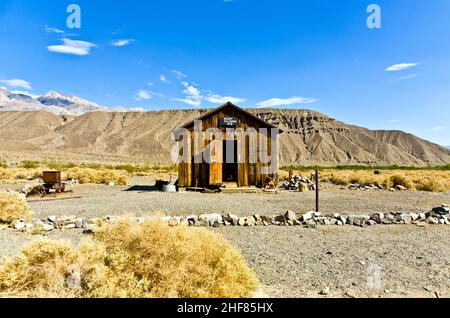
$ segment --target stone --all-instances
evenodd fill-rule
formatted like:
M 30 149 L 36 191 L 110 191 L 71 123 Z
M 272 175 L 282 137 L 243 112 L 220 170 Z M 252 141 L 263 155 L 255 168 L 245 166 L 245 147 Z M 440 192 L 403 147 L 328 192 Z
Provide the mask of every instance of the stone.
M 324 295 L 325 296 L 330 294 L 330 288 L 328 287 L 326 287 L 319 292 L 320 295 Z
M 276 216 L 275 219 L 276 222 L 285 223 L 286 221 L 286 219 L 284 215 L 278 215 L 280 216 Z
M 342 226 L 345 224 L 341 221 L 337 221 L 336 224 L 338 226 Z
M 416 213 L 411 213 L 410 216 L 412 221 L 416 221 L 420 219 L 420 215 Z
M 420 216 L 420 220 L 426 220 L 427 217 L 425 213 L 420 213 L 419 216 Z
M 348 217 L 347 220 L 346 224 L 351 225 L 355 224 L 354 223 L 354 218 L 352 217 Z
M 68 224 L 64 226 L 63 225 L 63 229 L 67 229 L 68 230 L 77 228 L 76 227 L 74 223 L 70 223 Z
M 388 219 L 383 219 L 381 223 L 383 225 L 390 225 L 394 223 L 390 220 Z
M 19 230 L 25 229 L 27 225 L 25 222 L 21 221 L 17 221 L 16 223 L 15 221 L 14 228 L 14 229 Z
M 293 221 L 289 220 L 287 220 L 286 224 L 289 226 L 293 226 L 294 225 Z
M 262 221 L 263 221 L 261 216 L 259 215 L 254 215 L 253 217 L 255 221 L 255 225 L 258 226 L 262 225 Z
M 433 217 L 429 217 L 427 220 L 427 223 L 430 224 L 436 225 L 439 224 L 439 220 L 437 218 Z
M 353 222 L 354 227 L 355 226 L 364 227 L 366 224 L 366 220 L 363 218 L 355 218 Z
M 43 225 L 42 223 L 42 227 L 43 231 L 48 232 L 53 231 L 55 228 L 53 224 L 44 223 Z
M 381 224 L 381 223 L 384 218 L 384 213 L 377 213 L 373 214 L 370 218 L 370 220 L 372 220 L 379 224 Z
M 179 226 L 181 223 L 181 218 L 179 217 L 173 217 L 169 220 L 168 225 L 171 226 Z
M 339 213 L 335 213 L 331 216 L 335 219 L 337 219 L 341 216 L 340 215 Z
M 57 216 L 53 215 L 48 217 L 48 221 L 53 222 L 51 223 L 56 223 L 57 221 Z
M 110 182 L 107 184 L 111 187 L 114 187 L 115 185 L 115 183 L 114 182 Z
M 379 224 L 377 222 L 373 220 L 370 220 L 366 223 L 370 226 L 373 226 Z
M 308 212 L 304 214 L 303 213 L 302 219 L 304 222 L 309 220 L 313 218 L 315 214 L 315 212 Z
M 396 190 L 402 191 L 406 191 L 407 189 L 407 188 L 401 185 L 398 185 L 394 188 L 396 188 Z
M 287 221 L 293 221 L 297 219 L 297 216 L 295 212 L 293 211 L 289 210 L 284 214 L 286 215 L 284 215 Z
M 91 234 L 95 233 L 96 229 L 97 229 L 97 225 L 95 224 L 89 224 L 85 223 L 83 226 L 83 234 Z
M 440 207 L 437 207 L 432 209 L 432 212 L 439 215 L 446 215 L 450 214 L 450 208 L 446 207 L 442 207 L 444 206 Z
M 266 216 L 262 216 L 263 223 L 265 222 L 269 224 L 272 224 L 274 220 L 272 217 Z
M 340 215 L 337 219 L 337 220 L 342 222 L 344 224 L 348 223 L 347 222 L 348 217 L 343 215 Z
M 198 217 L 195 215 L 190 215 L 186 217 L 186 219 L 188 223 L 189 226 L 195 226 L 198 220 Z
M 223 217 L 223 220 L 229 223 L 231 224 L 229 225 L 234 225 L 234 226 L 238 225 L 239 219 L 240 218 L 236 215 L 229 213 L 229 214 Z
M 301 224 L 303 223 L 298 220 L 294 220 L 293 223 L 294 226 L 296 226 L 303 225 Z
M 32 222 L 33 226 L 40 226 L 44 224 L 44 223 L 43 221 L 38 219 L 34 219 Z
M 305 224 L 307 228 L 315 229 L 317 226 L 316 222 L 315 221 L 310 219 L 311 220 L 307 220 Z
M 239 218 L 238 225 L 241 226 L 245 226 L 246 223 L 246 219 L 244 218 Z
M 203 221 L 207 222 L 210 226 L 212 226 L 216 223 L 223 223 L 223 219 L 221 214 L 215 213 L 211 213 L 209 214 L 203 214 L 199 216 L 199 221 Z
M 83 218 L 79 218 L 75 220 L 74 223 L 77 229 L 78 228 L 82 228 L 83 226 L 84 220 Z
M 247 226 L 252 227 L 256 225 L 256 222 L 254 218 L 253 217 L 249 217 L 245 219 L 245 226 Z

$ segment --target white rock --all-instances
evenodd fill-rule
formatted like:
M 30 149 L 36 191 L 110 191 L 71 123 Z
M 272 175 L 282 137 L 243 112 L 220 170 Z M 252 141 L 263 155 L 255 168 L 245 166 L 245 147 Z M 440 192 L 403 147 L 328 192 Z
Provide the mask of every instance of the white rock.
M 74 222 L 74 223 L 76 227 L 77 228 L 81 228 L 83 227 L 84 219 L 85 218 L 77 218 Z
M 74 223 L 71 223 L 66 225 L 62 228 L 65 229 L 69 229 L 67 230 L 73 229 L 77 228 L 76 227 Z
M 43 226 L 42 227 L 45 232 L 49 232 L 53 230 L 54 230 L 54 225 L 45 223 L 41 225 Z
M 55 223 L 56 223 L 57 219 L 57 216 L 53 215 L 51 216 L 49 216 L 48 219 L 50 222 Z
M 19 221 L 15 223 L 14 228 L 17 230 L 21 230 L 25 228 L 26 228 L 27 224 L 26 223 L 22 221 Z

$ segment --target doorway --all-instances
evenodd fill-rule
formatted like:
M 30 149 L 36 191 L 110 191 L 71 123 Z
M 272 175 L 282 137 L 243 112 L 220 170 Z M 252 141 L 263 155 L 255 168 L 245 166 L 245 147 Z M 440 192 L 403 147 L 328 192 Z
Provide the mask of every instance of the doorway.
M 238 156 L 237 151 L 238 149 L 237 144 L 237 140 L 224 140 L 223 143 L 223 182 L 233 182 L 238 183 Z

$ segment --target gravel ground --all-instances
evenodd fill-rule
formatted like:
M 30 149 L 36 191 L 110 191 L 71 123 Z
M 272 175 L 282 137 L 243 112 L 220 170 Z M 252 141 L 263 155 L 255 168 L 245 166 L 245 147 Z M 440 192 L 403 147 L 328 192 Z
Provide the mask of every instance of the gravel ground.
M 32 202 L 31 207 L 38 217 L 45 217 L 49 215 L 74 215 L 88 217 L 95 217 L 109 215 L 131 214 L 140 216 L 160 213 L 168 215 L 184 215 L 216 212 L 221 213 L 231 213 L 241 216 L 247 216 L 255 214 L 268 215 L 276 215 L 284 212 L 289 209 L 299 213 L 304 213 L 315 209 L 315 196 L 314 192 L 300 193 L 284 191 L 277 194 L 204 194 L 191 192 L 170 194 L 166 193 L 143 191 L 125 191 L 132 186 L 122 187 L 115 187 L 92 185 L 82 185 L 74 187 L 74 192 L 64 195 L 69 200 Z M 450 193 L 434 193 L 411 191 L 402 192 L 341 190 L 337 187 L 330 187 L 321 193 L 321 212 L 326 213 L 332 213 L 336 212 L 353 214 L 396 211 L 403 212 L 423 212 L 428 211 L 433 207 L 450 202 Z M 132 178 L 131 185 L 146 185 L 153 184 L 153 180 L 142 178 Z M 69 199 L 74 196 L 83 198 L 79 199 Z M 38 197 L 29 200 L 40 200 Z
M 450 229 L 446 226 L 429 226 L 422 228 L 411 226 L 376 226 L 363 229 L 356 227 L 340 227 L 328 226 L 315 229 L 308 229 L 300 227 L 224 227 L 213 230 L 223 235 L 235 246 L 240 249 L 250 266 L 256 271 L 262 284 L 257 296 L 266 297 L 404 297 L 450 297 Z M 24 244 L 40 237 L 21 233 L 8 229 L 1 229 L 0 234 L 0 257 L 17 255 Z M 85 237 L 79 229 L 63 232 L 54 231 L 49 235 L 49 239 L 63 240 L 73 245 L 77 244 Z M 320 291 L 329 287 L 329 295 L 319 295 Z
M 255 269 L 260 279 L 262 287 L 258 295 L 275 297 L 450 297 L 450 228 L 446 226 L 429 226 L 422 228 L 411 226 L 377 226 L 365 228 L 328 226 L 310 230 L 300 227 L 224 227 L 213 230 L 223 234 L 230 242 L 241 250 L 251 267 Z M 139 215 L 153 215 L 160 213 L 175 215 L 199 214 L 205 212 L 233 213 L 242 216 L 256 214 L 275 215 L 290 209 L 300 213 L 312 210 L 314 206 L 314 194 L 284 192 L 277 194 L 210 194 L 190 193 L 168 194 L 152 192 L 125 191 L 127 187 L 89 186 L 82 185 L 74 188 L 74 192 L 65 195 L 69 200 L 30 203 L 37 217 L 45 217 L 49 215 L 72 215 L 89 217 L 126 214 Z M 331 188 L 321 193 L 322 212 L 356 213 L 389 211 L 422 212 L 444 203 L 450 203 L 450 193 L 438 194 L 410 191 L 393 193 L 386 191 L 350 191 Z M 0 228 L 0 257 L 16 255 L 24 244 L 38 237 Z M 63 239 L 75 245 L 84 237 L 79 229 L 63 232 L 55 231 L 49 234 L 49 239 Z M 131 179 L 134 185 L 152 183 L 144 178 Z M 318 292 L 329 287 L 329 295 L 321 296 Z M 81 196 L 81 199 L 69 199 L 74 196 Z

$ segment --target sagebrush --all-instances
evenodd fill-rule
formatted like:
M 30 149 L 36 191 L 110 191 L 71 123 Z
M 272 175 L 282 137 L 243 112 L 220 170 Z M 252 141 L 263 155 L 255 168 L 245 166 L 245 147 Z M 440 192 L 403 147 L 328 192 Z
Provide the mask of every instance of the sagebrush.
M 104 169 L 82 168 L 75 167 L 68 170 L 67 173 L 67 179 L 75 179 L 79 180 L 83 184 L 108 184 L 112 182 L 118 185 L 126 185 L 128 182 L 127 176 L 119 171 L 109 170 Z
M 114 297 L 151 298 L 174 297 L 184 298 L 225 297 L 251 297 L 259 284 L 254 272 L 247 265 L 240 253 L 226 242 L 220 235 L 204 229 L 188 227 L 170 227 L 158 221 L 148 221 L 140 225 L 129 221 L 121 221 L 102 226 L 92 239 L 87 240 L 75 249 L 63 243 L 50 241 L 39 241 L 24 248 L 20 255 L 5 261 L 0 269 L 0 295 L 32 297 L 82 297 L 107 298 Z M 79 288 L 68 288 L 68 280 L 73 269 L 79 269 Z
M 0 191 L 0 223 L 6 223 L 8 224 L 19 219 L 23 219 L 27 221 L 30 221 L 33 215 L 27 202 L 26 201 L 25 196 L 19 193 L 15 192 Z

